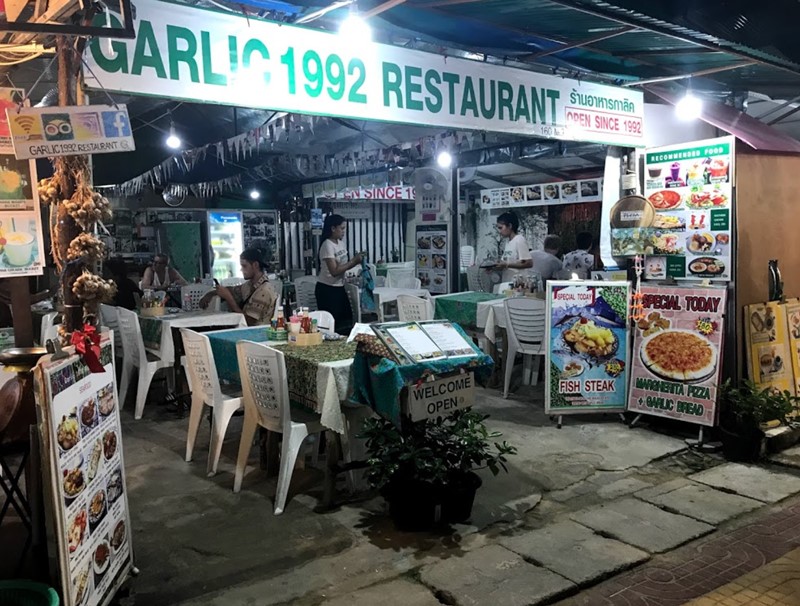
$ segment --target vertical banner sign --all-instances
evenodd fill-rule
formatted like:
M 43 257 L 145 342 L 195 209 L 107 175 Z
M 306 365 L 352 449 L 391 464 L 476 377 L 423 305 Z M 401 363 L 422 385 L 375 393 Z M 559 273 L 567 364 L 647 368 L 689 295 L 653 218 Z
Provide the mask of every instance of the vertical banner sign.
M 787 329 L 786 305 L 776 302 L 746 305 L 744 320 L 748 369 L 751 380 L 761 387 L 772 387 L 795 394 L 795 382 L 788 342 Z
M 430 224 L 428 225 L 417 225 L 416 230 L 417 247 L 416 252 L 416 273 L 421 283 L 421 287 L 427 289 L 433 294 L 445 294 L 449 292 L 448 273 L 448 265 L 450 261 L 448 253 L 448 224 Z
M 630 288 L 630 282 L 549 281 L 547 287 L 546 338 L 545 342 L 548 379 L 545 388 L 546 413 L 559 415 L 595 412 L 625 411 L 628 376 L 628 327 Z
M 800 299 L 795 298 L 787 301 L 785 305 L 787 321 L 787 328 L 790 354 L 794 379 L 795 393 L 800 394 Z
M 18 107 L 24 101 L 24 92 L 20 89 L 0 88 L 0 278 L 18 277 L 42 274 L 45 263 L 41 216 L 36 186 L 37 179 L 35 161 L 29 160 L 19 160 L 14 156 L 11 135 L 6 110 Z
M 644 146 L 644 105 L 642 92 L 567 78 L 361 40 L 346 40 L 335 33 L 262 20 L 255 17 L 152 0 L 136 0 L 136 40 L 93 40 L 87 45 L 85 83 L 92 88 L 118 92 L 301 113 L 496 132 L 639 147 Z M 113 13 L 105 12 L 96 17 L 97 24 L 120 21 Z
M 677 145 L 648 149 L 645 155 L 644 196 L 653 208 L 635 215 L 625 209 L 612 214 L 611 236 L 612 254 L 618 256 L 647 255 L 645 278 L 662 279 L 667 276 L 677 279 L 707 279 L 729 282 L 731 275 L 732 226 L 735 140 L 732 136 Z
M 50 485 L 50 508 L 53 512 L 63 597 L 65 606 L 102 606 L 108 604 L 132 568 L 131 530 L 122 446 L 122 436 L 113 361 L 113 343 L 106 337 L 101 344 L 100 360 L 105 372 L 93 374 L 77 354 L 56 362 L 45 357 L 36 369 L 38 404 L 41 408 L 41 427 L 43 460 Z
M 637 321 L 634 330 L 634 342 L 631 363 L 631 382 L 628 401 L 628 411 L 670 418 L 711 427 L 716 423 L 717 388 L 722 364 L 722 345 L 726 290 L 722 288 L 689 288 L 643 285 L 641 289 L 644 318 Z

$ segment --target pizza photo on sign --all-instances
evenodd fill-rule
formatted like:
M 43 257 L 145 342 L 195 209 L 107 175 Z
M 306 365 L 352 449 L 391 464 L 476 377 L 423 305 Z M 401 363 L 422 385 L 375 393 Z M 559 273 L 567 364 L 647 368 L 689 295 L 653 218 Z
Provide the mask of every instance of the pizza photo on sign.
M 689 330 L 667 329 L 648 336 L 643 341 L 640 352 L 643 364 L 652 374 L 664 379 L 688 383 L 706 380 L 715 372 L 718 356 L 717 348 L 705 337 Z

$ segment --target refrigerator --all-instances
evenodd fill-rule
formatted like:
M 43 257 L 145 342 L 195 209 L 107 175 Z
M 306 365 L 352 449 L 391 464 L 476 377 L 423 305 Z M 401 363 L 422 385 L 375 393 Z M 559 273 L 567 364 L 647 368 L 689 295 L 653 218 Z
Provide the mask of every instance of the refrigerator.
M 211 260 L 210 264 L 212 277 L 220 280 L 233 277 L 241 277 L 239 257 L 244 248 L 243 243 L 242 214 L 239 212 L 215 211 L 208 213 L 208 228 L 209 244 L 211 252 Z
M 192 282 L 197 278 L 202 278 L 202 272 L 201 223 L 196 221 L 164 222 L 157 225 L 156 233 L 159 252 L 169 255 L 171 266 L 179 272 L 187 281 Z

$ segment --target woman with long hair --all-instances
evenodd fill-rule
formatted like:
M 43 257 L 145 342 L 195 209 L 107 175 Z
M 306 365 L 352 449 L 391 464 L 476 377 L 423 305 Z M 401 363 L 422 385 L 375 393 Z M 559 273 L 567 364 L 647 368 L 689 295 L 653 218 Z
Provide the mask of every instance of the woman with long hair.
M 362 256 L 358 254 L 348 261 L 348 255 L 347 250 L 343 243 L 347 227 L 345 218 L 339 215 L 331 214 L 326 217 L 321 237 L 322 241 L 319 252 L 320 271 L 315 289 L 315 293 L 319 310 L 328 311 L 333 315 L 338 332 L 344 333 L 349 331 L 353 324 L 352 313 L 347 295 L 344 288 L 344 273 L 362 262 Z

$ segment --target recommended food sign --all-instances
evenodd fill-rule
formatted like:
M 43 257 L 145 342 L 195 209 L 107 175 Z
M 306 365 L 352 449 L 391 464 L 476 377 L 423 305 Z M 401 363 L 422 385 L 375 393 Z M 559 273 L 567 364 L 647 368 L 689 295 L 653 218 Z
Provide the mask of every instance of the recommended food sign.
M 76 354 L 64 360 L 41 362 L 37 370 L 38 396 L 43 413 L 43 444 L 51 480 L 56 533 L 62 579 L 62 592 L 66 606 L 92 606 L 108 604 L 132 567 L 132 549 L 130 537 L 130 522 L 121 439 L 121 429 L 110 340 L 106 339 L 101 345 L 100 359 L 105 369 L 103 373 L 90 373 L 85 363 Z
M 796 304 L 792 303 L 791 309 L 792 313 L 787 323 L 787 305 L 776 302 L 747 305 L 744 310 L 745 316 L 744 321 L 747 356 L 750 377 L 753 382 L 762 387 L 772 387 L 795 394 L 795 382 L 787 330 L 792 336 L 800 334 L 795 324 L 800 321 L 796 314 Z
M 734 140 L 733 136 L 647 150 L 645 158 L 645 197 L 653 209 L 642 215 L 648 218 L 633 226 L 626 222 L 624 213 L 612 214 L 611 242 L 613 256 L 649 255 L 644 274 L 647 278 L 706 279 L 729 281 L 731 276 L 731 228 Z
M 546 359 L 549 377 L 546 387 L 545 401 L 547 412 L 561 415 L 588 412 L 609 412 L 625 410 L 628 369 L 628 319 L 630 288 L 629 282 L 549 281 L 547 287 Z
M 723 319 L 725 309 L 726 291 L 722 288 L 690 288 L 643 285 L 640 290 L 643 305 L 642 318 L 637 320 L 634 331 L 633 357 L 631 361 L 631 382 L 628 406 L 629 411 L 671 418 L 712 427 L 716 419 L 716 397 L 721 367 Z
M 643 96 L 641 92 L 501 66 L 346 38 L 333 33 L 259 20 L 253 17 L 148 0 L 136 1 L 136 40 L 92 40 L 88 46 L 86 84 L 94 88 L 188 100 L 350 118 L 513 133 L 559 139 L 594 141 L 612 145 L 643 146 Z M 105 24 L 108 12 L 96 17 L 98 24 Z M 119 22 L 112 13 L 111 22 Z
M 18 159 L 25 159 L 72 155 L 110 153 L 135 150 L 134 140 L 126 106 L 122 104 L 116 107 L 103 105 L 60 107 L 36 107 L 6 108 L 6 115 L 15 154 Z
M 559 183 L 537 184 L 507 188 L 498 188 L 481 190 L 481 209 L 493 209 L 511 207 L 520 207 L 602 201 L 602 195 L 603 179 L 590 179 L 588 180 L 563 182 Z

